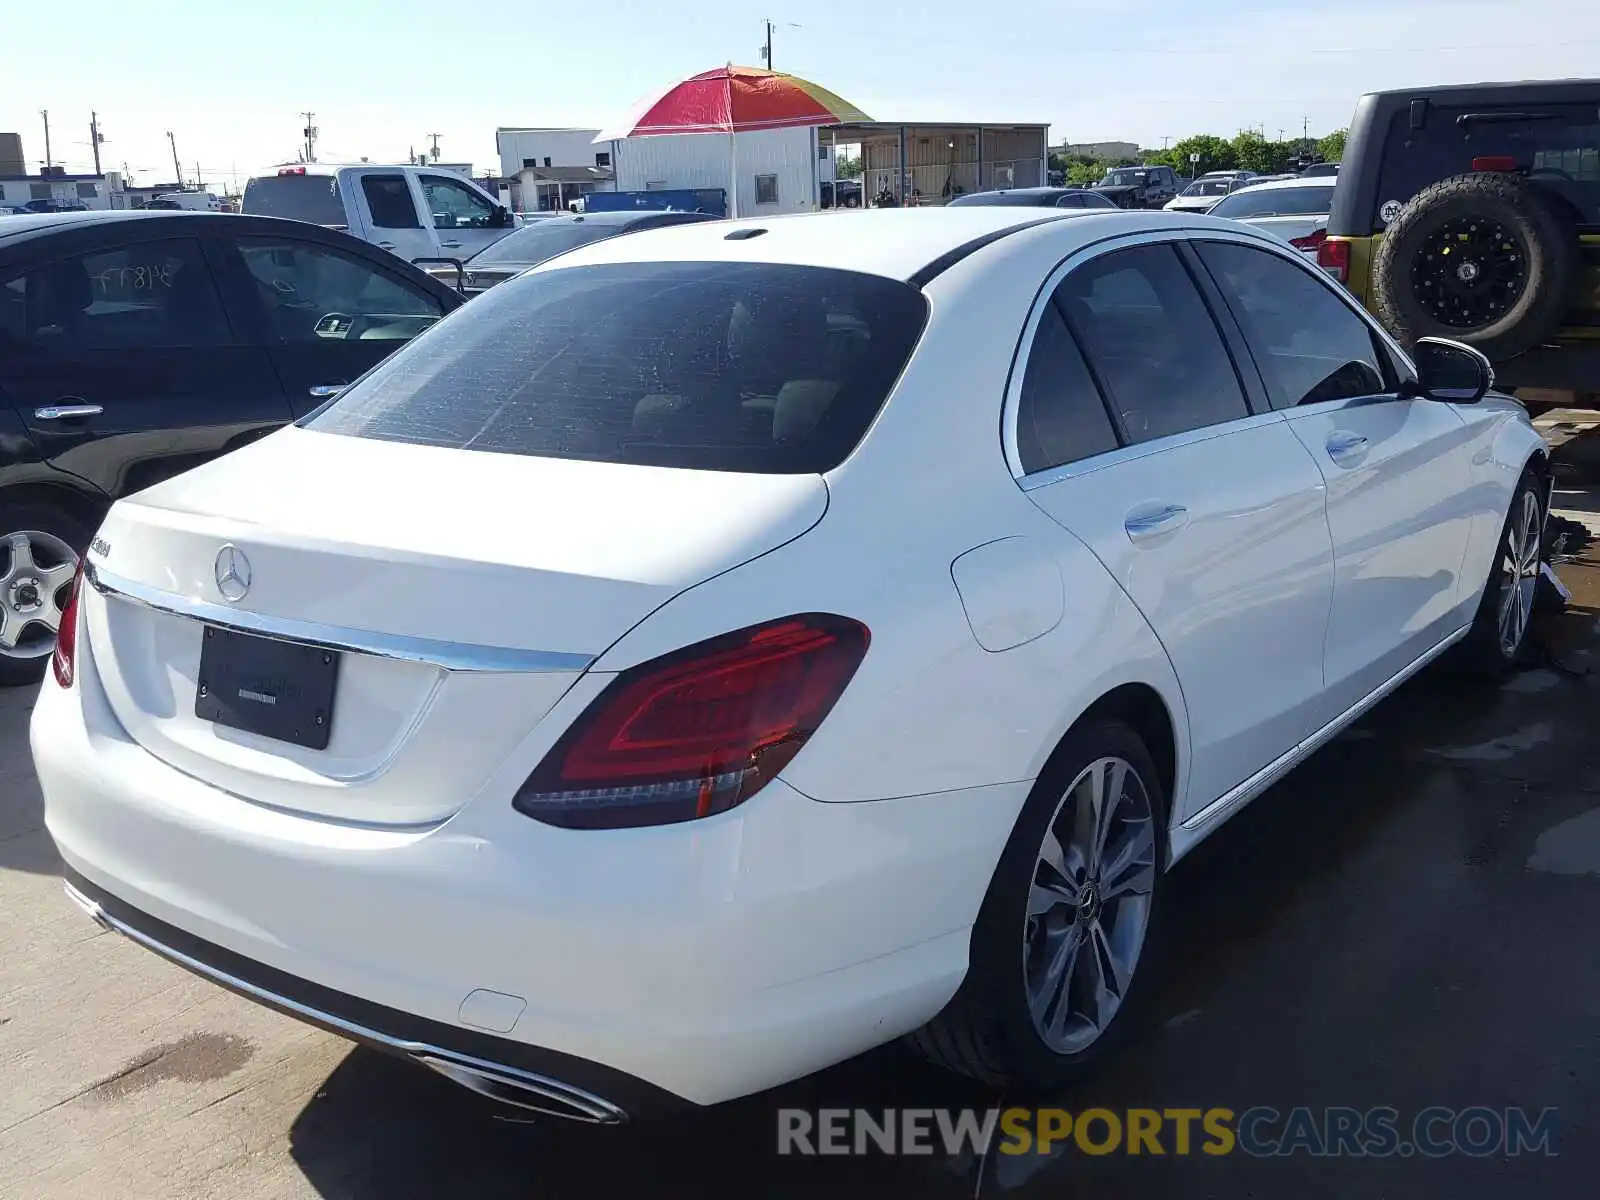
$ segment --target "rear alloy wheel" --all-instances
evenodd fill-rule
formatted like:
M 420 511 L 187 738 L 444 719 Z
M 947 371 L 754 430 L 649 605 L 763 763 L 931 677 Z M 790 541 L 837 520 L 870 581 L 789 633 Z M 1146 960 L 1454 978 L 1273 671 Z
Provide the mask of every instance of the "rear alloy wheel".
M 81 534 L 75 523 L 61 516 L 35 510 L 31 506 L 25 510 L 0 510 L 0 686 L 17 686 L 39 680 L 54 649 L 62 614 L 80 557 L 70 540 Z
M 1038 855 L 1023 939 L 1023 964 L 1029 1010 L 1040 1039 L 1057 1054 L 1076 1054 L 1089 1048 L 1115 1019 L 1136 969 L 1149 926 L 1157 862 L 1153 804 L 1134 767 L 1122 758 L 1106 757 L 1089 764 L 1069 786 L 1045 835 Z
M 1157 768 L 1139 735 L 1119 721 L 1101 720 L 1082 725 L 1068 733 L 1030 795 L 997 866 L 973 930 L 967 977 L 944 1011 L 907 1039 L 919 1053 L 940 1065 L 990 1083 L 1050 1087 L 1084 1077 L 1130 1032 L 1158 950 L 1168 807 Z

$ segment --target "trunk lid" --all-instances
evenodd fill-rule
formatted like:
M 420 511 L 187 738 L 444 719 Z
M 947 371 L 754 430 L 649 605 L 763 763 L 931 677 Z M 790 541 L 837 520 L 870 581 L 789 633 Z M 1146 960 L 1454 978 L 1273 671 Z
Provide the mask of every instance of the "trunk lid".
M 111 705 L 129 734 L 164 762 L 227 791 L 282 808 L 373 824 L 418 824 L 441 820 L 467 801 L 600 653 L 639 620 L 682 590 L 804 534 L 827 509 L 827 487 L 818 475 L 755 475 L 551 459 L 412 445 L 290 429 L 115 505 L 89 557 L 99 585 L 85 596 L 87 637 Z M 216 724 L 195 714 L 202 644 L 208 623 L 342 647 L 327 748 L 318 750 Z M 219 583 L 225 545 L 244 556 L 246 591 L 230 601 Z

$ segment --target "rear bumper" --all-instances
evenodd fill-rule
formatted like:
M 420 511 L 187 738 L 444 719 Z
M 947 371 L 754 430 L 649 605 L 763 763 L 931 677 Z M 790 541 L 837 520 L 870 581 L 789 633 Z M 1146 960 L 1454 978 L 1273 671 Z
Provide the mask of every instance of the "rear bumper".
M 77 687 L 44 686 L 34 712 L 31 740 L 49 828 L 78 892 L 147 947 L 246 995 L 342 1033 L 420 1059 L 416 1046 L 544 1077 L 629 1111 L 720 1102 L 805 1075 L 920 1026 L 947 1002 L 966 971 L 969 930 L 1028 786 L 1024 783 L 854 804 L 816 803 L 777 780 L 742 807 L 703 821 L 640 830 L 576 831 L 549 828 L 514 812 L 508 797 L 483 793 L 445 822 L 423 828 L 374 828 L 272 810 L 188 777 L 144 750 L 117 724 L 101 691 L 90 645 L 80 642 Z

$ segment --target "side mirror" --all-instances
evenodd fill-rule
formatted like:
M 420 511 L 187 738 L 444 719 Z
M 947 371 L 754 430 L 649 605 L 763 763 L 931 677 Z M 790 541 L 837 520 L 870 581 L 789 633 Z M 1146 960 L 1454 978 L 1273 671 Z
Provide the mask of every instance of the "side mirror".
M 1494 383 L 1494 372 L 1488 359 L 1475 348 L 1449 339 L 1425 337 L 1417 341 L 1411 353 L 1418 372 L 1418 379 L 1410 390 L 1421 397 L 1450 403 L 1471 404 L 1481 400 Z
M 506 228 L 512 224 L 511 216 L 506 206 L 496 205 L 493 212 L 490 228 Z

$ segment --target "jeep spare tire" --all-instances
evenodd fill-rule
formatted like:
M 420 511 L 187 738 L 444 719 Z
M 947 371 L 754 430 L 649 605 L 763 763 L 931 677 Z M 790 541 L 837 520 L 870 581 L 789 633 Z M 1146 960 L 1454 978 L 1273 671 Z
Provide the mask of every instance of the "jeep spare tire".
M 1378 315 L 1393 334 L 1408 347 L 1423 336 L 1447 337 L 1473 345 L 1494 362 L 1512 358 L 1547 340 L 1561 324 L 1579 274 L 1579 244 L 1574 221 L 1534 186 L 1515 176 L 1498 173 L 1471 173 L 1445 179 L 1418 193 L 1387 225 L 1373 264 L 1374 301 Z

